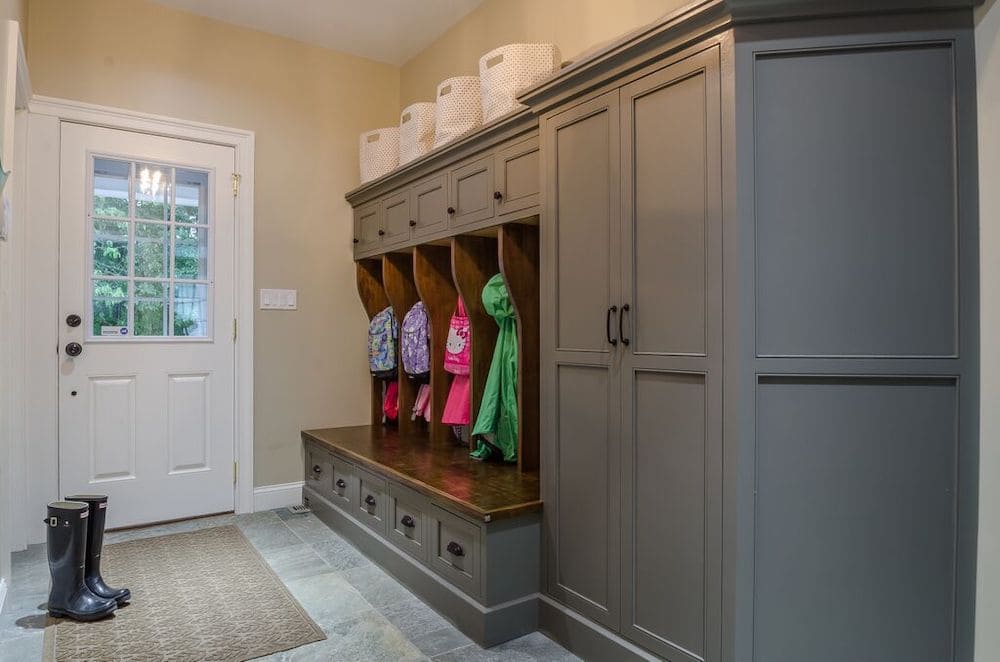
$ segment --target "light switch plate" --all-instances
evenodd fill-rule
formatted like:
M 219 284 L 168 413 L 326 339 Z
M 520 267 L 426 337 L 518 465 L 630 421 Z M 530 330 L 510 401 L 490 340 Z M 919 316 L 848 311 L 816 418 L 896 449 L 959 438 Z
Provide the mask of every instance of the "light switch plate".
M 263 310 L 297 310 L 297 290 L 291 289 L 260 289 L 260 297 L 259 308 Z

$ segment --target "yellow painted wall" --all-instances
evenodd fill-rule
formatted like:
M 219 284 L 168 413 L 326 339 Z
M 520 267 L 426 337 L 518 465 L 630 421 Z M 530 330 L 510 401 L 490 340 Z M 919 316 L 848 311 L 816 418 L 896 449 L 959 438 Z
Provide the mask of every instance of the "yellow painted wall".
M 479 7 L 462 19 L 429 46 L 403 65 L 401 70 L 400 99 L 402 107 L 419 100 L 433 100 L 437 83 L 446 78 L 458 75 L 478 75 L 478 62 L 483 53 L 506 43 L 531 42 L 555 43 L 560 47 L 563 60 L 571 59 L 596 44 L 610 40 L 688 4 L 689 0 L 527 0 L 485 0 Z
M 302 480 L 300 428 L 365 423 L 369 410 L 364 342 L 367 322 L 357 296 L 351 246 L 351 211 L 342 194 L 358 185 L 357 140 L 362 131 L 396 122 L 400 72 L 394 67 L 207 19 L 140 0 L 30 0 L 28 58 L 34 93 L 255 130 L 256 134 L 255 213 L 255 287 L 299 289 L 297 312 L 257 311 L 255 318 L 255 486 Z
M 1000 341 L 1000 235 L 1000 131 L 1000 1 L 988 0 L 977 13 L 976 42 L 977 47 L 979 136 L 981 312 L 981 397 L 979 537 L 976 643 L 975 662 L 993 662 L 1000 659 L 1000 561 L 1000 511 L 996 507 L 1000 500 Z

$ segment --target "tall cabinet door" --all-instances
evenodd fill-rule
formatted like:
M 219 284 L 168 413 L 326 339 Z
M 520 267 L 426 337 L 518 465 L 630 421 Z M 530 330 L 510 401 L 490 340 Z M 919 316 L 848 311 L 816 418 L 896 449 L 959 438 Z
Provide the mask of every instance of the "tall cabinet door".
M 543 275 L 541 315 L 543 432 L 547 441 L 543 467 L 545 508 L 546 586 L 549 594 L 587 617 L 613 628 L 619 627 L 620 595 L 620 391 L 616 345 L 617 321 L 608 310 L 620 300 L 620 157 L 619 96 L 616 90 L 542 120 L 542 138 L 545 142 L 545 212 L 542 235 Z
M 720 62 L 718 49 L 713 47 L 621 88 L 623 251 L 623 346 L 621 355 L 623 471 L 623 597 L 622 634 L 671 661 L 719 660 L 721 640 L 721 582 L 722 254 Z

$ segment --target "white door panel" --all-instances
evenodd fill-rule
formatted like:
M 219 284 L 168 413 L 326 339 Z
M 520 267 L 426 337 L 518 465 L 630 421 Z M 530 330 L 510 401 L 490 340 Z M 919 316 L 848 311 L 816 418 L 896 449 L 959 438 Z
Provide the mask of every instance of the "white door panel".
M 109 493 L 109 527 L 120 527 L 233 510 L 234 500 L 234 346 L 231 332 L 234 309 L 235 206 L 230 183 L 235 157 L 234 148 L 65 122 L 61 125 L 60 194 L 60 270 L 59 491 Z M 67 350 L 69 343 L 79 343 L 83 350 L 74 358 Z M 66 321 L 69 315 L 79 315 L 82 323 L 73 327 Z

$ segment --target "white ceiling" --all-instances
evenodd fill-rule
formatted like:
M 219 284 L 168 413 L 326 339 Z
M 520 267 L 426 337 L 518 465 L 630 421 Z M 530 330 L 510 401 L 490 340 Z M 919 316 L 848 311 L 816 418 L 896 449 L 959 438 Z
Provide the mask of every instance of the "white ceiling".
M 482 0 L 153 0 L 159 4 L 190 12 L 222 21 L 287 37 L 300 41 L 400 66 L 429 44 L 482 2 Z

